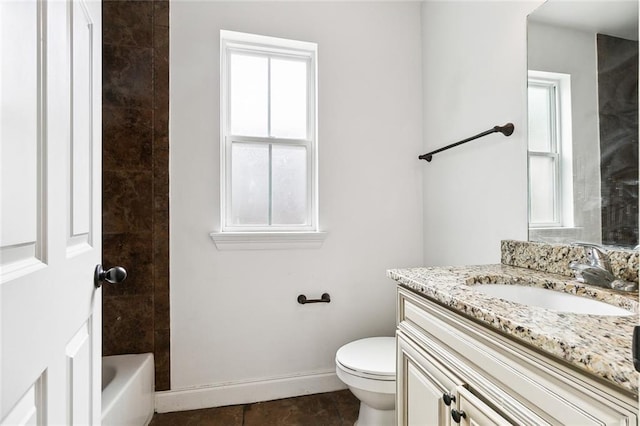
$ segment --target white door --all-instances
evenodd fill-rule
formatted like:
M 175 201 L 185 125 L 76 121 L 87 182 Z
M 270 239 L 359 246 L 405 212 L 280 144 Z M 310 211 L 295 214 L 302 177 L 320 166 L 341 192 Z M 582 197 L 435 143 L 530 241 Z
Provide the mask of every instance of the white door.
M 94 267 L 101 261 L 101 5 L 99 0 L 0 0 L 0 359 L 0 425 L 80 425 L 100 423 L 101 291 L 93 286 Z

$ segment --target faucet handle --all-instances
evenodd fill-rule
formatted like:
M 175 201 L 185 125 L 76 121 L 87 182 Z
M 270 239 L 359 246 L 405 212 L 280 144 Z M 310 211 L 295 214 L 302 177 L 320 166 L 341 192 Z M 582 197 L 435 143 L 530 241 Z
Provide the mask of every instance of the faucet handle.
M 603 247 L 599 245 L 591 243 L 579 242 L 574 242 L 570 245 L 575 246 L 583 247 L 588 261 L 591 266 L 595 266 L 600 267 L 608 271 L 611 271 L 607 250 Z

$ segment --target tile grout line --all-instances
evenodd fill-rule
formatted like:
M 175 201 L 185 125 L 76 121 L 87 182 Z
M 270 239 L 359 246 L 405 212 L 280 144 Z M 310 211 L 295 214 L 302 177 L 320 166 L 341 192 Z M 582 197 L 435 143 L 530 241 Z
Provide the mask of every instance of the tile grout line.
M 341 426 L 345 423 L 343 417 L 342 419 L 342 414 L 340 410 L 337 402 L 336 393 L 334 392 L 332 393 L 331 394 L 331 398 L 334 406 L 337 413 L 337 416 Z
M 242 414 L 242 421 L 241 426 L 244 426 L 245 424 L 245 414 L 247 407 L 250 404 L 245 404 L 243 405 Z

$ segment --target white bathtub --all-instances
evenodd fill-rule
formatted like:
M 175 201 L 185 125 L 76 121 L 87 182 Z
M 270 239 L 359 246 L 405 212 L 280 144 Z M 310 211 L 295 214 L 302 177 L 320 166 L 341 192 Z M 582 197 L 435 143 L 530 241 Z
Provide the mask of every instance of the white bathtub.
M 153 354 L 118 355 L 101 358 L 103 362 L 102 371 L 102 426 L 145 426 L 150 422 L 154 412 L 154 365 Z

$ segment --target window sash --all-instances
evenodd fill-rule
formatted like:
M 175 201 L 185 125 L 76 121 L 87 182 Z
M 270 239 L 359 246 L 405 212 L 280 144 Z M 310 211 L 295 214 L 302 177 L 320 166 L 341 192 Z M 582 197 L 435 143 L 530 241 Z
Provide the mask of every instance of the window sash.
M 225 197 L 225 215 L 227 222 L 224 231 L 234 232 L 245 231 L 309 231 L 316 230 L 314 214 L 313 208 L 315 208 L 313 187 L 315 183 L 312 178 L 315 172 L 314 161 L 314 156 L 310 153 L 313 148 L 313 144 L 311 140 L 302 140 L 254 137 L 238 136 L 230 136 L 225 138 L 226 152 L 230 154 L 225 156 L 225 167 L 229 172 L 229 179 L 226 180 Z M 243 144 L 243 143 L 255 145 L 263 144 L 270 147 L 277 146 L 297 146 L 306 148 L 306 166 L 307 170 L 306 197 L 306 220 L 304 224 L 277 225 L 271 225 L 272 217 L 272 204 L 273 194 L 271 182 L 272 176 L 272 165 L 271 148 L 269 152 L 269 225 L 234 225 L 228 224 L 232 216 L 232 179 L 230 178 L 233 168 L 231 152 L 233 144 Z
M 561 197 L 562 192 L 560 163 L 561 159 L 559 153 L 535 152 L 529 152 L 528 156 L 529 160 L 528 163 L 529 171 L 531 168 L 531 157 L 549 158 L 552 159 L 553 169 L 551 178 L 553 189 L 553 220 L 548 222 L 533 222 L 531 218 L 532 214 L 531 200 L 529 197 L 528 209 L 529 223 L 529 227 L 534 228 L 539 228 L 558 227 L 562 226 L 561 203 L 562 202 Z M 529 175 L 529 194 L 532 194 L 532 180 Z
M 221 119 L 221 232 L 279 232 L 318 231 L 317 190 L 317 177 L 316 80 L 316 45 L 311 43 L 282 40 L 286 47 L 273 46 L 265 43 L 228 40 L 223 37 L 221 41 Z M 230 86 L 231 82 L 230 59 L 232 53 L 279 59 L 292 59 L 306 62 L 307 72 L 307 107 L 306 138 L 300 139 L 276 137 L 261 137 L 230 134 L 231 125 L 230 106 Z M 232 193 L 232 145 L 239 143 L 264 144 L 271 146 L 300 146 L 306 149 L 307 180 L 306 185 L 306 223 L 301 225 L 231 225 Z M 269 158 L 269 180 L 272 178 L 271 148 Z M 269 209 L 272 209 L 272 189 L 270 185 L 269 190 Z M 267 39 L 271 38 L 241 34 L 240 37 Z M 272 110 L 269 98 L 268 111 Z M 303 45 L 299 50 L 293 45 Z M 269 119 L 269 135 L 271 124 Z
M 314 58 L 307 52 L 304 54 L 287 51 L 277 50 L 272 53 L 268 53 L 263 46 L 259 48 L 263 51 L 252 50 L 248 48 L 230 47 L 227 44 L 225 56 L 225 64 L 227 80 L 225 86 L 225 93 L 226 97 L 224 109 L 226 130 L 231 129 L 231 121 L 232 119 L 230 111 L 231 91 L 231 62 L 230 58 L 233 53 L 239 53 L 243 55 L 263 58 L 268 59 L 269 74 L 267 85 L 268 94 L 267 101 L 267 135 L 264 137 L 272 137 L 271 120 L 271 79 L 270 72 L 272 59 L 279 59 L 296 60 L 300 62 L 305 62 L 307 73 L 307 87 L 306 94 L 307 98 L 306 135 L 306 139 L 312 139 L 315 132 L 315 81 Z
M 558 84 L 554 81 L 537 79 L 529 79 L 528 84 L 529 87 L 537 87 L 546 89 L 548 98 L 547 100 L 549 107 L 549 114 L 550 118 L 549 123 L 550 146 L 548 151 L 533 151 L 536 152 L 547 152 L 560 154 L 559 134 L 558 118 L 559 106 Z

